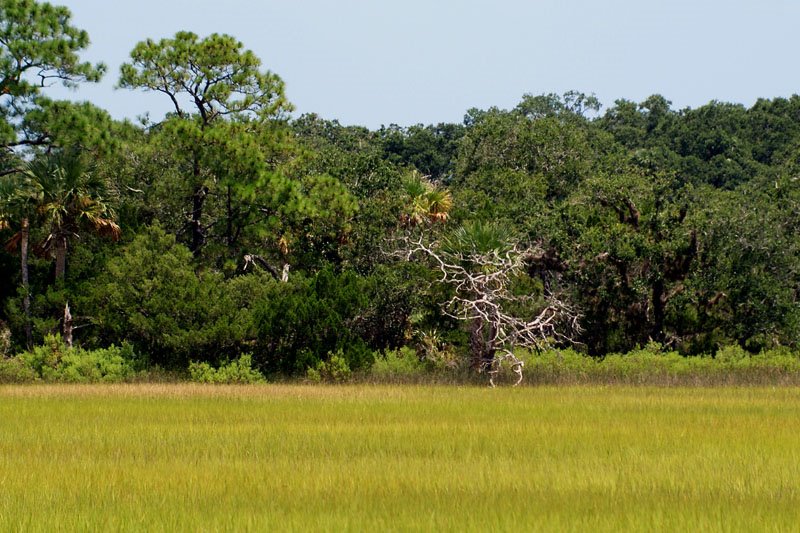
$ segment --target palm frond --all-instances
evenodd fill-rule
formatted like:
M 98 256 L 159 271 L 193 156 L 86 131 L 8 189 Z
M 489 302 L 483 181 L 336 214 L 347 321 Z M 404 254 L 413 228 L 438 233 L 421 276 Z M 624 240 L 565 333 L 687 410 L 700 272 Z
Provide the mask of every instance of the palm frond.
M 22 232 L 17 232 L 5 243 L 4 247 L 7 252 L 12 253 L 16 251 L 20 244 L 22 237 Z
M 112 220 L 103 218 L 95 219 L 95 231 L 102 237 L 110 238 L 115 241 L 120 239 L 122 232 L 120 226 Z
M 453 204 L 452 194 L 448 191 L 438 187 L 428 181 L 417 172 L 412 172 L 403 182 L 403 190 L 408 198 L 406 211 L 402 217 L 404 224 L 410 226 L 415 226 L 425 222 L 446 222 Z
M 443 241 L 444 248 L 450 253 L 478 254 L 505 253 L 513 248 L 513 236 L 507 228 L 495 222 L 472 221 L 457 228 Z
M 114 213 L 107 201 L 108 185 L 105 179 L 97 173 L 89 160 L 77 150 L 62 150 L 39 157 L 26 164 L 24 174 L 32 190 L 37 191 L 36 200 L 37 205 L 36 212 L 42 225 L 49 228 L 50 237 L 67 234 L 74 235 L 79 232 L 82 224 L 103 236 L 118 239 L 122 231 L 114 220 Z

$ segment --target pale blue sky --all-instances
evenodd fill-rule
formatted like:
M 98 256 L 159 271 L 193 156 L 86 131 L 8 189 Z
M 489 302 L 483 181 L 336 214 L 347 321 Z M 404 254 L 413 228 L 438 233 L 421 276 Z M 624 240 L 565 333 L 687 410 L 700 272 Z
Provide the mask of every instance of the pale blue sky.
M 800 91 L 800 2 L 793 0 L 593 0 L 464 0 L 415 0 L 393 1 L 343 0 L 50 0 L 72 9 L 74 24 L 89 31 L 93 45 L 84 57 L 109 64 L 109 73 L 99 86 L 83 88 L 70 98 L 91 100 L 118 118 L 136 116 L 148 111 L 158 120 L 168 108 L 164 96 L 115 89 L 119 68 L 136 42 L 148 38 L 160 39 L 186 29 L 204 36 L 213 32 L 230 33 L 255 52 L 268 68 L 285 79 L 288 99 L 297 107 L 296 114 L 311 111 L 343 123 L 365 125 L 460 122 L 468 107 L 514 107 L 524 93 L 561 93 L 573 89 L 596 94 L 606 107 L 619 97 L 639 101 L 656 92 L 665 95 L 677 108 L 699 106 L 713 99 L 750 105 L 759 97 L 789 96 Z

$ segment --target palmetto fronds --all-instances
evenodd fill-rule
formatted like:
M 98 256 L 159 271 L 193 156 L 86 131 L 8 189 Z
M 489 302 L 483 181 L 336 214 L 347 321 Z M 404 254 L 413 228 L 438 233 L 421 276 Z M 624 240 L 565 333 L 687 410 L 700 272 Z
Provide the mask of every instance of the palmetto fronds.
M 75 151 L 61 151 L 38 158 L 26 164 L 23 173 L 31 188 L 36 191 L 38 198 L 36 211 L 43 223 L 50 228 L 50 238 L 60 234 L 76 234 L 82 226 L 90 228 L 102 236 L 118 239 L 121 233 L 119 226 L 114 222 L 114 214 L 108 202 L 110 195 L 106 181 L 100 177 L 82 155 Z
M 44 155 L 27 163 L 22 170 L 21 176 L 32 199 L 37 220 L 46 229 L 47 235 L 40 247 L 48 254 L 56 257 L 56 277 L 63 276 L 68 241 L 87 229 L 101 236 L 117 240 L 121 234 L 121 229 L 114 220 L 115 216 L 109 202 L 110 194 L 108 185 L 81 153 L 75 150 L 65 150 Z
M 407 226 L 415 226 L 426 223 L 446 222 L 453 205 L 453 200 L 450 192 L 431 183 L 417 172 L 412 172 L 403 182 L 403 188 L 407 201 L 405 211 L 402 216 L 402 223 Z
M 455 254 L 476 254 L 480 255 L 495 254 L 503 255 L 514 246 L 511 233 L 509 229 L 495 222 L 485 222 L 478 220 L 464 224 L 455 229 L 442 243 L 443 247 L 447 252 Z
M 27 216 L 35 200 L 35 195 L 28 183 L 17 174 L 9 174 L 0 178 L 0 230 L 15 228 L 19 230 L 19 221 Z M 18 231 L 4 244 L 7 250 L 12 251 L 19 246 L 20 236 Z

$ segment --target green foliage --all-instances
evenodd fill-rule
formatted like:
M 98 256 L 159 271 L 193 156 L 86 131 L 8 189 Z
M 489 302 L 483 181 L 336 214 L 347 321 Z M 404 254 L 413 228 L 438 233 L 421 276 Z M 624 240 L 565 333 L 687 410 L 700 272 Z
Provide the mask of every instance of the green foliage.
M 268 274 L 260 273 L 226 280 L 218 273 L 210 272 L 199 274 L 193 269 L 191 252 L 158 226 L 153 226 L 138 236 L 117 255 L 108 261 L 106 271 L 88 287 L 84 306 L 91 314 L 97 327 L 95 343 L 104 344 L 129 340 L 140 353 L 148 354 L 152 363 L 169 368 L 186 368 L 191 357 L 215 363 L 218 354 L 245 350 L 247 342 L 254 338 L 255 332 L 251 311 L 254 305 L 272 292 L 274 281 Z
M 122 64 L 119 86 L 126 88 L 142 88 L 146 90 L 163 92 L 177 99 L 182 93 L 197 99 L 189 105 L 197 105 L 196 112 L 200 113 L 205 122 L 210 122 L 218 116 L 230 115 L 233 119 L 255 115 L 259 117 L 272 117 L 292 109 L 283 96 L 283 82 L 273 73 L 260 71 L 261 62 L 252 51 L 244 50 L 242 43 L 228 35 L 213 34 L 203 39 L 190 32 L 179 32 L 171 39 L 162 39 L 158 42 L 148 39 L 137 44 L 131 53 L 131 63 Z M 185 113 L 176 101 L 176 112 L 180 115 Z
M 255 317 L 258 333 L 258 348 L 256 355 L 259 366 L 265 369 L 290 373 L 305 372 L 306 368 L 315 368 L 327 354 L 335 354 L 344 358 L 349 368 L 358 369 L 368 367 L 372 362 L 373 355 L 365 340 L 369 334 L 368 329 L 371 303 L 364 280 L 351 271 L 338 274 L 326 268 L 310 278 L 295 276 L 288 283 L 275 285 L 270 296 L 258 304 L 255 310 Z
M 387 160 L 377 135 L 364 128 L 352 126 L 346 127 L 335 121 L 326 121 L 315 115 L 304 115 L 291 123 L 292 130 L 303 155 L 292 162 L 290 174 L 296 179 L 305 181 L 304 176 L 328 176 L 337 180 L 358 201 L 358 210 L 347 223 L 348 231 L 339 238 L 337 243 L 332 243 L 335 254 L 328 253 L 326 258 L 333 264 L 346 265 L 363 273 L 368 273 L 385 261 L 383 254 L 386 236 L 396 228 L 398 221 L 408 214 L 409 198 L 402 191 L 402 178 L 408 176 L 408 171 Z M 306 252 L 317 252 L 315 246 Z M 311 271 L 322 267 L 314 265 Z
M 555 116 L 537 117 L 530 118 L 519 112 L 501 111 L 494 108 L 486 112 L 477 114 L 467 131 L 461 143 L 456 166 L 456 184 L 474 175 L 491 174 L 502 169 L 511 169 L 533 176 L 542 176 L 546 182 L 545 198 L 552 200 L 565 198 L 580 181 L 589 175 L 592 162 L 592 149 L 588 129 L 583 121 L 564 121 Z
M 382 127 L 377 133 L 382 145 L 386 159 L 400 166 L 407 167 L 412 167 L 435 182 L 449 177 L 452 173 L 459 142 L 465 131 L 463 126 L 455 124 L 439 124 L 435 126 L 426 126 L 418 125 L 404 128 L 394 125 L 387 127 Z
M 665 350 L 655 342 L 642 348 L 638 348 L 626 353 L 609 354 L 602 358 L 593 358 L 570 349 L 550 350 L 535 354 L 522 354 L 525 361 L 525 381 L 529 383 L 617 383 L 663 385 L 689 384 L 697 385 L 795 382 L 800 376 L 800 353 L 782 349 L 770 350 L 754 355 L 736 345 L 722 346 L 714 356 L 684 356 L 674 351 Z
M 695 109 L 677 110 L 660 94 L 638 102 L 618 100 L 600 116 L 598 98 L 586 93 L 524 95 L 514 109 L 469 110 L 463 124 L 391 126 L 372 131 L 307 114 L 292 120 L 283 81 L 231 35 L 179 32 L 170 38 L 138 42 L 120 73 L 119 87 L 162 93 L 173 108 L 160 122 L 118 123 L 95 105 L 48 100 L 45 87 L 56 81 L 69 86 L 99 79 L 106 67 L 81 61 L 80 54 L 90 44 L 87 33 L 72 26 L 69 10 L 33 0 L 0 0 L 0 239 L 6 246 L 0 257 L 0 316 L 13 332 L 12 347 L 28 345 L 57 330 L 67 301 L 76 313 L 78 341 L 89 347 L 129 342 L 153 364 L 184 371 L 191 359 L 218 366 L 222 354 L 253 353 L 253 365 L 262 371 L 301 375 L 340 356 L 355 373 L 371 366 L 374 351 L 409 343 L 412 329 L 437 329 L 448 348 L 465 352 L 468 337 L 436 305 L 450 288 L 435 287 L 432 273 L 390 260 L 383 251 L 393 232 L 430 233 L 451 253 L 502 253 L 518 240 L 536 245 L 510 290 L 525 301 L 513 310 L 522 314 L 549 293 L 572 305 L 582 318 L 579 340 L 593 356 L 608 355 L 607 372 L 635 382 L 640 358 L 666 376 L 685 363 L 674 354 L 638 354 L 636 348 L 652 339 L 682 354 L 712 353 L 730 344 L 754 354 L 800 343 L 800 210 L 800 97 L 761 99 L 751 107 L 714 101 Z M 731 348 L 715 358 L 750 365 L 753 358 Z M 121 249 L 96 237 L 119 237 L 125 244 Z M 287 284 L 276 281 L 285 265 L 290 276 Z M 17 257 L 27 243 L 31 257 Z
M 286 223 L 283 228 L 282 242 L 285 247 L 284 258 L 301 270 L 316 270 L 329 263 L 340 264 L 344 260 L 342 248 L 352 237 L 354 219 L 359 209 L 358 201 L 339 180 L 327 175 L 305 177 L 301 180 L 300 189 L 302 196 L 294 208 L 285 210 L 283 214 Z
M 443 249 L 449 253 L 466 255 L 475 254 L 481 255 L 486 254 L 505 254 L 513 248 L 513 234 L 508 228 L 501 224 L 493 221 L 489 222 L 475 220 L 455 228 L 451 233 L 447 235 L 443 243 Z
M 600 101 L 593 95 L 587 95 L 578 91 L 568 91 L 562 97 L 554 93 L 538 95 L 525 94 L 515 110 L 530 119 L 537 119 L 545 117 L 557 117 L 563 120 L 581 120 L 590 112 L 597 113 L 601 107 Z
M 420 358 L 416 351 L 408 347 L 403 347 L 393 350 L 387 350 L 383 355 L 376 355 L 375 360 L 369 372 L 370 376 L 375 378 L 380 381 L 391 381 L 395 379 L 399 379 L 420 376 L 427 372 L 430 368 Z
M 440 334 L 435 329 L 426 331 L 425 330 L 419 331 L 415 334 L 416 340 L 415 346 L 418 361 L 424 364 L 426 369 L 435 371 L 444 370 L 452 370 L 458 367 L 459 358 L 452 345 L 446 343 Z
M 29 0 L 1 0 L 0 5 L 0 147 L 11 147 L 21 142 L 46 143 L 49 138 L 47 129 L 41 128 L 26 131 L 20 124 L 27 112 L 38 107 L 41 89 L 56 80 L 66 86 L 73 87 L 83 81 L 98 81 L 106 69 L 104 65 L 81 62 L 78 53 L 90 46 L 88 33 L 71 25 L 71 13 L 67 8 Z
M 425 223 L 429 224 L 446 222 L 453 204 L 452 196 L 449 191 L 435 185 L 415 171 L 411 171 L 402 182 L 406 205 L 401 220 L 406 227 L 412 227 Z
M 110 203 L 110 194 L 108 184 L 103 177 L 97 174 L 82 153 L 74 149 L 52 152 L 27 163 L 24 168 L 24 178 L 29 182 L 28 189 L 35 191 L 34 200 L 37 214 L 46 236 L 41 247 L 56 258 L 56 278 L 63 278 L 68 244 L 70 240 L 79 237 L 87 228 L 101 236 L 106 236 L 115 240 L 119 238 L 121 230 L 114 220 L 114 213 Z
M 107 112 L 88 102 L 53 101 L 40 96 L 37 100 L 37 106 L 28 111 L 21 125 L 27 137 L 46 139 L 50 145 L 63 149 L 78 148 L 99 155 L 106 155 L 119 147 L 117 136 L 117 126 Z
M 352 372 L 347 360 L 342 350 L 340 349 L 335 353 L 329 353 L 326 360 L 322 360 L 316 363 L 315 367 L 309 367 L 306 371 L 306 377 L 309 381 L 316 382 L 322 382 L 320 381 L 339 383 L 348 381 L 350 379 Z
M 0 384 L 23 383 L 27 383 L 37 381 L 40 377 L 35 370 L 28 365 L 20 357 L 0 357 Z
M 60 381 L 75 382 L 116 382 L 131 378 L 134 373 L 134 365 L 136 358 L 130 344 L 124 344 L 118 348 L 113 345 L 104 349 L 97 349 L 88 351 L 79 349 L 68 350 L 62 357 L 55 378 Z M 49 378 L 43 375 L 44 380 Z
M 127 344 L 117 347 L 113 345 L 105 349 L 89 350 L 66 346 L 60 336 L 47 335 L 43 345 L 36 346 L 32 350 L 21 353 L 16 358 L 38 378 L 48 381 L 83 383 L 90 382 L 117 382 L 129 379 L 134 375 L 137 358 L 131 345 Z
M 264 371 L 304 372 L 306 367 L 315 365 L 321 355 L 342 348 L 351 368 L 362 368 L 371 364 L 371 350 L 401 342 L 409 312 L 405 289 L 394 287 L 377 278 L 361 278 L 353 272 L 338 274 L 327 268 L 310 279 L 299 274 L 290 276 L 288 283 L 280 283 L 261 270 L 226 280 L 214 272 L 196 273 L 193 268 L 191 252 L 155 225 L 140 235 L 107 263 L 106 272 L 86 289 L 87 295 L 82 305 L 94 318 L 96 326 L 94 342 L 101 345 L 128 339 L 140 352 L 148 354 L 152 363 L 171 368 L 185 368 L 191 357 L 214 363 L 220 354 L 252 350 L 255 365 Z
M 205 362 L 192 361 L 189 366 L 188 370 L 192 381 L 201 383 L 224 384 L 253 384 L 265 382 L 264 376 L 259 372 L 252 368 L 252 354 L 242 354 L 236 359 L 222 363 L 216 368 Z
M 287 145 L 282 124 L 291 107 L 285 98 L 282 79 L 268 71 L 261 71 L 261 60 L 230 35 L 213 34 L 203 39 L 190 32 L 178 32 L 172 39 L 146 40 L 137 44 L 131 53 L 131 62 L 121 66 L 120 87 L 159 92 L 169 97 L 175 112 L 155 131 L 174 151 L 182 167 L 184 198 L 190 201 L 191 219 L 188 223 L 190 249 L 197 256 L 209 240 L 226 247 L 230 253 L 240 246 L 243 232 L 275 232 L 274 224 L 287 210 L 292 213 L 299 209 L 303 197 L 295 185 L 275 169 L 287 157 Z M 222 220 L 219 234 L 207 235 L 207 228 L 218 226 L 207 219 Z M 209 198 L 219 203 L 207 205 Z

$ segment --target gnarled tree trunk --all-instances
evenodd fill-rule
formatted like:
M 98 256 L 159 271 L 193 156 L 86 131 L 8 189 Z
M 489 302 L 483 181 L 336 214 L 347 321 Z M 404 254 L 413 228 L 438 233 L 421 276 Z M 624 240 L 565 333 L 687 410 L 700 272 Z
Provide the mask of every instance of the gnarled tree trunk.
M 69 304 L 70 303 L 66 303 L 64 311 L 63 328 L 63 340 L 67 347 L 71 348 L 73 345 L 73 320 L 70 309 Z

